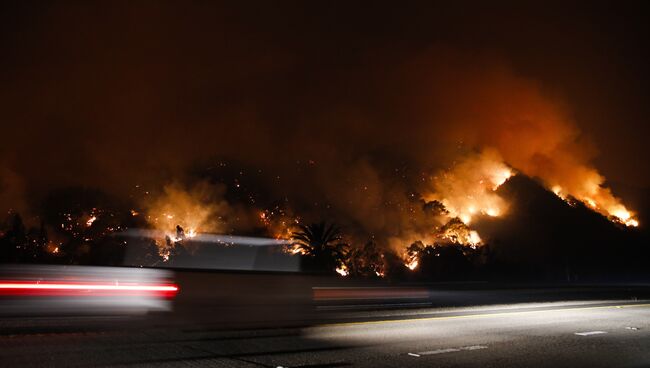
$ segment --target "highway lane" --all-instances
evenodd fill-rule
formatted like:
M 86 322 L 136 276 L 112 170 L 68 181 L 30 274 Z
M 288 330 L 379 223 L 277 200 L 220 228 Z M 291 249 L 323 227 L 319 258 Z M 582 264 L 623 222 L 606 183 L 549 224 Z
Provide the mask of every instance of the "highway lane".
M 650 366 L 650 301 L 609 301 L 512 304 L 464 308 L 426 308 L 402 310 L 350 311 L 327 315 L 328 321 L 302 328 L 232 330 L 212 329 L 205 325 L 166 325 L 160 321 L 153 323 L 131 317 L 104 317 L 24 319 L 0 319 L 0 367 L 39 366 L 81 367 L 94 366 L 165 367 L 411 367 L 546 367 L 639 367 Z

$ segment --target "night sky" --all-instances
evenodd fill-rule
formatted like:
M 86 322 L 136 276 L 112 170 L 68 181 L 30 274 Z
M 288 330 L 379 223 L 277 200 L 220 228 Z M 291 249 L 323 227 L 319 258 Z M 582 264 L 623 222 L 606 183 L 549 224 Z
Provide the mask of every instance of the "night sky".
M 646 191 L 650 184 L 647 150 L 649 104 L 648 7 L 642 2 L 528 2 L 524 4 L 492 2 L 457 2 L 452 6 L 428 2 L 239 2 L 85 2 L 8 1 L 0 6 L 0 111 L 3 131 L 0 149 L 0 206 L 24 211 L 54 189 L 69 186 L 93 187 L 118 195 L 130 194 L 135 185 L 153 188 L 182 178 L 197 167 L 209 167 L 225 160 L 260 170 L 285 191 L 316 201 L 342 196 L 358 182 L 385 183 L 385 174 L 406 167 L 415 174 L 405 180 L 417 183 L 418 172 L 443 168 L 464 152 L 489 147 L 516 147 L 529 145 L 516 137 L 564 136 L 560 155 L 571 154 L 599 170 L 617 194 L 634 209 L 634 192 Z M 500 148 L 505 161 L 518 168 L 530 164 L 517 151 Z M 561 123 L 544 123 L 560 116 Z M 305 174 L 303 166 L 316 168 Z

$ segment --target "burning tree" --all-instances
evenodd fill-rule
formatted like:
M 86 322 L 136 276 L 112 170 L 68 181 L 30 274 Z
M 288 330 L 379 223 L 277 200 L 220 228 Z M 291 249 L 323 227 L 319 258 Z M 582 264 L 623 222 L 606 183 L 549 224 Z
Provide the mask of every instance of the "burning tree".
M 449 215 L 449 212 L 445 207 L 443 203 L 437 200 L 427 201 L 426 201 L 422 199 L 420 200 L 423 204 L 423 210 L 426 213 L 436 216 L 445 216 Z
M 0 263 L 8 262 L 29 263 L 47 262 L 51 263 L 57 260 L 50 256 L 58 252 L 58 247 L 50 241 L 44 221 L 40 221 L 40 226 L 27 227 L 18 213 L 10 212 L 7 218 L 0 225 Z
M 376 242 L 372 240 L 370 240 L 362 247 L 350 250 L 347 259 L 347 265 L 350 275 L 354 276 L 371 277 L 383 277 L 385 274 L 386 264 L 385 266 L 384 254 L 379 248 Z
M 345 265 L 345 261 L 348 254 L 349 246 L 343 240 L 341 230 L 338 226 L 324 222 L 320 222 L 307 225 L 299 225 L 299 230 L 294 232 L 292 236 L 294 248 L 307 257 L 307 268 L 316 271 L 333 272 L 336 270 L 339 274 L 343 274 L 347 275 L 348 271 Z
M 458 218 L 453 218 L 443 226 L 440 228 L 439 237 L 454 244 L 464 245 L 472 247 L 476 247 L 482 244 L 482 241 L 477 232 L 473 230 Z
M 99 264 L 116 265 L 121 264 L 124 251 L 128 245 L 126 241 L 117 237 L 123 230 L 134 227 L 139 227 L 143 225 L 139 218 L 132 216 L 129 203 L 97 189 L 77 187 L 70 187 L 54 190 L 45 197 L 42 204 L 41 225 L 40 230 L 33 229 L 31 238 L 38 238 L 41 245 L 41 262 L 60 262 L 76 264 Z
M 416 241 L 409 246 L 406 251 L 406 264 L 408 268 L 417 272 L 420 277 L 441 280 L 461 279 L 470 276 L 473 267 L 472 260 L 476 250 L 456 244 L 440 244 L 426 245 L 420 241 Z
M 425 247 L 422 241 L 416 241 L 407 248 L 405 252 L 405 266 L 411 270 L 415 270 L 418 266 L 420 257 Z

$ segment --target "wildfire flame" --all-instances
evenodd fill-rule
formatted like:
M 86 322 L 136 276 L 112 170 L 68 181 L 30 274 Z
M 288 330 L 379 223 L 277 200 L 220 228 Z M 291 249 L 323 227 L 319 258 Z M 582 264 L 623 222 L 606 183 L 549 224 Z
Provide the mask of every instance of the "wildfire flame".
M 279 240 L 290 240 L 294 231 L 300 223 L 300 218 L 292 216 L 289 211 L 285 210 L 279 206 L 276 206 L 271 209 L 264 210 L 259 212 L 259 219 L 261 223 L 267 230 L 270 236 Z
M 226 231 L 226 215 L 232 212 L 232 209 L 223 199 L 218 187 L 202 182 L 190 187 L 173 184 L 165 186 L 163 192 L 144 203 L 146 214 L 145 218 L 151 226 L 165 233 L 165 239 L 157 239 L 160 256 L 165 260 L 169 259 L 171 251 L 166 239 L 172 243 L 178 243 L 198 236 L 199 232 L 222 233 Z M 136 216 L 140 214 L 132 210 L 131 215 Z
M 45 249 L 48 253 L 53 254 L 59 254 L 60 252 L 60 244 L 57 244 L 51 241 L 49 241 L 45 247 Z
M 405 249 L 402 256 L 404 260 L 404 265 L 409 269 L 413 271 L 417 268 L 419 264 L 420 253 L 422 246 L 417 246 L 417 242 Z
M 482 241 L 477 231 L 471 230 L 473 231 L 470 231 L 468 243 L 469 244 L 473 246 L 474 246 L 478 245 L 482 243 Z
M 290 244 L 285 247 L 285 251 L 290 254 L 294 255 L 298 254 L 302 255 L 306 255 L 306 251 L 298 244 Z
M 506 201 L 494 192 L 514 174 L 513 170 L 504 163 L 498 153 L 492 150 L 486 150 L 478 154 L 468 156 L 449 169 L 437 175 L 432 181 L 430 193 L 422 197 L 426 202 L 435 201 L 441 203 L 445 210 L 440 213 L 444 225 L 437 232 L 436 237 L 438 241 L 454 243 L 474 248 L 482 245 L 483 241 L 477 231 L 470 229 L 469 225 L 476 216 L 498 217 L 506 213 L 508 207 Z M 405 259 L 405 265 L 412 270 L 418 267 L 418 254 L 409 254 Z
M 428 201 L 437 200 L 443 204 L 448 212 L 448 218 L 460 218 L 464 224 L 470 224 L 474 216 L 483 215 L 494 217 L 502 215 L 507 210 L 507 205 L 503 199 L 494 192 L 513 175 L 513 170 L 503 163 L 499 155 L 494 151 L 487 150 L 478 155 L 469 157 L 459 163 L 449 170 L 442 173 L 435 178 L 432 184 L 432 192 L 423 198 Z
M 631 227 L 635 227 L 639 226 L 638 220 L 634 217 L 634 213 L 630 211 L 621 203 L 619 199 L 614 196 L 608 188 L 603 188 L 600 184 L 601 178 L 598 176 L 591 176 L 595 182 L 587 182 L 581 187 L 586 188 L 585 191 L 574 191 L 573 193 L 567 193 L 565 189 L 559 185 L 554 185 L 550 188 L 558 197 L 568 202 L 573 198 L 583 203 L 594 211 L 598 212 L 607 217 L 611 220 L 625 225 Z M 570 199 L 567 194 L 571 195 Z
M 437 201 L 444 206 L 445 211 L 441 211 L 440 215 L 446 223 L 437 234 L 438 239 L 473 248 L 483 245 L 483 241 L 478 232 L 469 228 L 474 218 L 480 216 L 499 217 L 506 213 L 509 207 L 506 201 L 497 194 L 496 190 L 515 174 L 513 169 L 506 165 L 496 150 L 485 150 L 477 154 L 468 156 L 458 162 L 449 169 L 434 177 L 429 194 L 422 197 L 426 201 Z M 640 225 L 634 216 L 609 189 L 602 186 L 603 178 L 592 169 L 584 169 L 590 175 L 578 175 L 584 180 L 570 187 L 556 183 L 550 186 L 550 190 L 560 198 L 570 203 L 575 199 L 584 203 L 590 208 L 602 214 L 614 222 L 634 227 Z M 411 254 L 405 258 L 405 264 L 410 270 L 418 267 L 418 254 Z
M 92 225 L 97 219 L 97 217 L 93 215 L 93 216 L 90 217 L 86 222 L 86 226 L 88 227 L 92 226 Z
M 349 275 L 349 271 L 347 267 L 348 266 L 342 265 L 341 265 L 334 270 L 340 275 L 344 277 Z
M 406 263 L 406 265 L 410 270 L 414 270 L 418 267 L 419 261 L 420 260 L 416 257 L 413 257 L 411 260 Z

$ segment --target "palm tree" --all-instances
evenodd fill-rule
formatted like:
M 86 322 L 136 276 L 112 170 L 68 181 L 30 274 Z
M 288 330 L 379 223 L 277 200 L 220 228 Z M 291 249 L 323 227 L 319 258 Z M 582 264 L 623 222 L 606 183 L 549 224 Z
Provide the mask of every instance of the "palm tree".
M 300 225 L 298 231 L 292 233 L 292 238 L 295 246 L 303 254 L 309 257 L 313 262 L 312 266 L 315 270 L 331 272 L 344 263 L 348 250 L 348 246 L 343 240 L 341 230 L 338 226 L 324 222 L 314 223 L 307 225 Z

